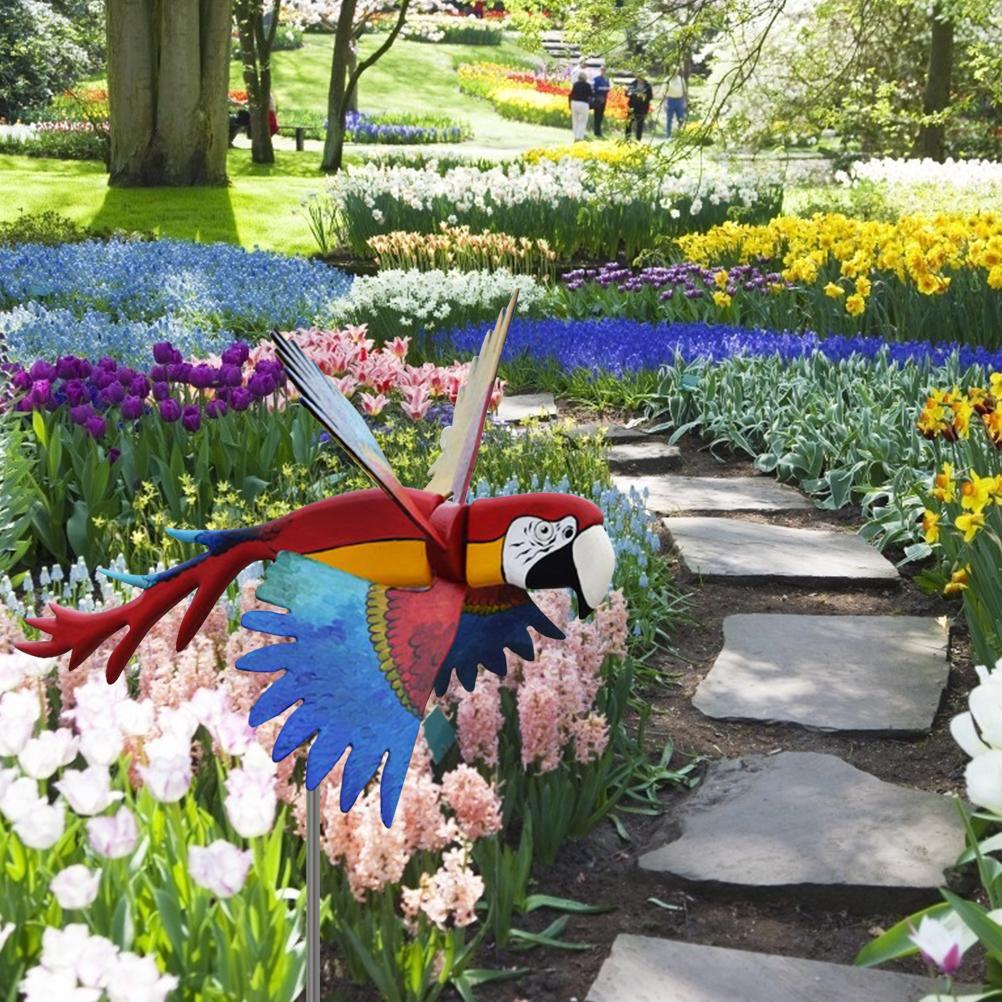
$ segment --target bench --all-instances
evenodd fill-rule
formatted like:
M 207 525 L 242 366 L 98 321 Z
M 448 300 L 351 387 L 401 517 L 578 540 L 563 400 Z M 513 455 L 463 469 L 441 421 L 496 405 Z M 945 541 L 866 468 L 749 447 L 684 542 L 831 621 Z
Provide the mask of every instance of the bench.
M 300 152 L 304 151 L 305 132 L 311 126 L 303 125 L 283 125 L 279 127 L 279 132 L 283 133 L 293 131 L 295 139 L 295 149 Z

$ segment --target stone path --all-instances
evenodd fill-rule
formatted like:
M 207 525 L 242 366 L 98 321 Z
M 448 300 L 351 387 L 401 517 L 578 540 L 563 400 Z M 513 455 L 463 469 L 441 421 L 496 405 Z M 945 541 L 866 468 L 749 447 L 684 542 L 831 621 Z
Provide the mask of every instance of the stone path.
M 768 614 L 742 614 L 724 618 L 724 648 L 696 692 L 693 703 L 702 713 L 714 718 L 793 723 L 821 730 L 868 731 L 899 735 L 919 734 L 930 730 L 950 673 L 946 656 L 947 632 L 936 619 L 900 616 L 823 616 Z
M 867 970 L 800 959 L 677 942 L 632 935 L 620 935 L 597 980 L 587 996 L 586 1002 L 919 1002 L 936 987 L 930 978 Z
M 557 413 L 557 409 L 553 395 L 549 393 L 504 396 L 498 409 L 496 419 L 503 423 L 519 423 L 532 419 L 543 419 L 555 417 Z
M 950 670 L 944 624 L 932 617 L 836 614 L 776 613 L 777 589 L 809 587 L 813 598 L 900 585 L 896 567 L 854 532 L 822 526 L 806 528 L 776 522 L 811 523 L 814 507 L 798 491 L 764 476 L 683 476 L 674 472 L 687 456 L 659 452 L 657 439 L 643 439 L 629 452 L 618 442 L 609 450 L 617 486 L 648 491 L 648 509 L 660 515 L 680 565 L 696 586 L 720 584 L 725 595 L 745 587 L 753 610 L 723 617 L 723 646 L 692 696 L 692 706 L 708 718 L 739 721 L 764 735 L 775 725 L 898 740 L 928 734 L 940 707 Z M 701 785 L 673 803 L 637 864 L 653 894 L 669 894 L 672 888 L 741 905 L 774 901 L 857 914 L 904 913 L 939 900 L 938 890 L 964 846 L 963 825 L 952 798 L 884 781 L 830 753 L 781 751 L 761 755 L 767 743 L 710 764 Z M 931 979 L 789 957 L 620 933 L 587 998 L 588 1002 L 827 1002 L 916 1002 L 937 989 Z M 698 939 L 700 926 L 685 924 L 680 935 Z M 759 586 L 765 603 L 753 611 Z M 869 936 L 861 929 L 857 949 Z

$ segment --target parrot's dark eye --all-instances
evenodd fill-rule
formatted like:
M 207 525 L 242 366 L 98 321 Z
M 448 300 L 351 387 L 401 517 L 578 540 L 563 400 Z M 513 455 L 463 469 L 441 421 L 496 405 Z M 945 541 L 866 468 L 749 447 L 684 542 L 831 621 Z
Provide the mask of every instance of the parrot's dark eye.
M 563 531 L 563 535 L 566 540 L 570 540 L 574 534 L 574 529 L 570 526 L 566 526 Z
M 554 527 L 549 522 L 539 522 L 534 527 L 534 532 L 537 542 L 542 543 L 548 543 L 552 541 L 555 531 Z

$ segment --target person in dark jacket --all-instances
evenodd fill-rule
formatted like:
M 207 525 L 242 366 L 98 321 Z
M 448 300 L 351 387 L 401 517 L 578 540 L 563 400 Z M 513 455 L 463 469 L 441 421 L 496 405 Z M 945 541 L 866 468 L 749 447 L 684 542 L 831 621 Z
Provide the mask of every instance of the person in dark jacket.
M 595 136 L 600 138 L 602 134 L 602 125 L 608 94 L 611 88 L 610 82 L 604 75 L 604 66 L 591 81 L 592 91 L 592 108 L 594 116 L 593 127 Z
M 572 87 L 569 97 L 569 104 L 572 122 L 573 137 L 574 141 L 583 140 L 585 136 L 592 97 L 592 86 L 588 83 L 586 72 L 580 71 Z
M 642 138 L 644 123 L 653 99 L 653 90 L 649 82 L 644 77 L 637 77 L 627 89 L 627 100 L 629 113 L 626 124 L 626 138 L 629 139 L 634 132 L 638 141 Z

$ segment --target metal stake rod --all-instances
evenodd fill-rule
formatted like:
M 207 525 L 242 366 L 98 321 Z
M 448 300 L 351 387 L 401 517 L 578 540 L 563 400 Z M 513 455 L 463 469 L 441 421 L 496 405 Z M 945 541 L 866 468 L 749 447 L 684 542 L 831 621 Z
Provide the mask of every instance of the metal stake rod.
M 307 969 L 306 1002 L 321 1002 L 320 985 L 320 840 L 319 787 L 306 793 L 307 801 L 307 914 L 306 918 L 307 934 Z

